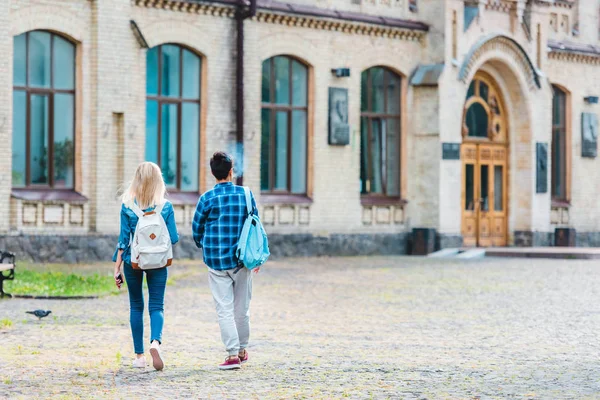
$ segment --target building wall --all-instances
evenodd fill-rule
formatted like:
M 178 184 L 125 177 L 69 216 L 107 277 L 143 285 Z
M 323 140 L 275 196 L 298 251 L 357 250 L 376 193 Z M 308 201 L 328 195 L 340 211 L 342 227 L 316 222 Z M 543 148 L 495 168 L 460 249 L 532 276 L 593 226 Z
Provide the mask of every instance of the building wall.
M 551 232 L 555 225 L 571 226 L 583 231 L 600 231 L 596 188 L 595 159 L 581 159 L 580 112 L 598 109 L 582 102 L 584 96 L 598 93 L 597 62 L 547 57 L 546 42 L 552 39 L 595 44 L 598 40 L 598 10 L 587 2 L 578 7 L 536 4 L 527 18 L 529 29 L 520 23 L 518 14 L 511 1 L 480 3 L 480 15 L 465 29 L 463 0 L 420 0 L 417 12 L 409 11 L 408 0 L 322 1 L 296 0 L 306 5 L 422 21 L 430 25 L 428 34 L 399 29 L 354 29 L 365 24 L 320 22 L 309 27 L 305 17 L 261 15 L 245 22 L 245 137 L 244 180 L 256 193 L 264 223 L 270 234 L 326 238 L 335 235 L 389 235 L 403 239 L 412 227 L 434 228 L 447 237 L 460 237 L 462 162 L 441 159 L 441 143 L 461 143 L 462 109 L 469 81 L 477 71 L 484 70 L 496 78 L 507 103 L 511 128 L 509 229 L 512 241 L 515 232 Z M 212 152 L 222 149 L 237 154 L 235 143 L 235 23 L 232 10 L 216 5 L 176 5 L 165 2 L 165 7 L 146 7 L 144 2 L 125 0 L 0 0 L 0 53 L 9 55 L 0 60 L 0 140 L 10 155 L 12 136 L 12 37 L 33 29 L 49 29 L 71 38 L 77 45 L 76 188 L 88 201 L 36 201 L 11 197 L 11 156 L 0 159 L 0 235 L 117 235 L 119 227 L 119 195 L 138 164 L 144 160 L 145 141 L 146 53 L 131 31 L 130 20 L 135 20 L 150 47 L 172 42 L 185 45 L 202 56 L 204 94 L 202 100 L 201 192 L 211 187 L 214 181 L 206 164 Z M 309 97 L 312 118 L 309 174 L 310 202 L 273 201 L 260 195 L 260 110 L 261 66 L 264 59 L 281 54 L 297 57 L 309 66 L 312 85 Z M 360 73 L 379 64 L 391 68 L 403 77 L 403 105 L 402 204 L 362 205 L 359 188 L 360 166 Z M 572 204 L 566 211 L 553 209 L 549 193 L 535 194 L 535 143 L 551 143 L 551 82 L 565 86 L 572 94 Z M 328 87 L 349 89 L 350 146 L 328 146 Z M 458 80 L 461 68 L 473 48 L 496 33 L 514 39 L 541 72 L 541 88 L 532 87 L 530 74 L 508 48 L 492 48 L 474 57 L 468 77 Z M 413 86 L 408 83 L 418 65 L 438 63 L 445 65 L 437 86 Z M 182 233 L 189 236 L 195 201 L 175 203 L 176 218 Z M 551 26 L 555 13 L 557 21 L 579 21 L 579 34 Z M 350 78 L 335 78 L 331 68 L 350 67 Z
M 232 133 L 235 129 L 235 22 L 232 10 L 215 7 L 207 10 L 148 8 L 127 0 L 108 0 L 100 2 L 31 0 L 14 2 L 3 1 L 0 15 L 10 22 L 1 42 L 6 54 L 12 54 L 12 37 L 28 30 L 47 29 L 61 33 L 74 41 L 77 47 L 77 105 L 76 190 L 88 199 L 83 202 L 26 200 L 15 198 L 1 203 L 11 218 L 0 218 L 0 232 L 7 234 L 117 234 L 119 224 L 119 196 L 138 163 L 144 160 L 145 130 L 146 50 L 140 47 L 130 28 L 130 20 L 135 20 L 150 47 L 168 43 L 179 43 L 192 49 L 203 57 L 205 96 L 202 107 L 204 124 L 201 174 L 203 191 L 215 183 L 206 164 L 213 151 L 221 149 L 236 153 Z M 309 233 L 315 235 L 328 235 L 332 233 L 401 233 L 406 231 L 406 208 L 399 206 L 361 207 L 359 188 L 360 124 L 360 73 L 371 66 L 385 65 L 403 76 L 404 84 L 404 110 L 412 109 L 412 94 L 407 80 L 420 61 L 425 42 L 407 31 L 396 37 L 379 36 L 375 34 L 345 33 L 325 27 L 315 28 L 289 26 L 285 20 L 270 22 L 252 20 L 245 23 L 246 44 L 245 153 L 244 178 L 257 194 L 260 204 L 260 93 L 262 61 L 277 54 L 287 54 L 305 61 L 312 70 L 313 86 L 310 96 L 313 110 L 313 143 L 311 149 L 312 203 L 301 205 L 281 203 L 260 206 L 270 233 Z M 352 138 L 349 147 L 328 146 L 328 89 L 331 85 L 349 89 L 349 116 Z M 9 150 L 11 136 L 12 56 L 0 64 L 0 76 L 4 78 L 2 109 L 7 121 L 0 129 Z M 182 233 L 189 234 L 195 201 L 188 204 L 175 203 L 176 216 Z M 11 197 L 10 165 L 6 163 L 2 170 L 0 192 L 6 200 Z M 335 78 L 329 70 L 336 67 L 350 67 L 352 77 L 344 79 Z M 410 145 L 411 127 L 408 123 L 402 133 Z M 408 187 L 402 195 L 410 201 L 412 187 Z M 406 170 L 413 168 L 407 156 Z

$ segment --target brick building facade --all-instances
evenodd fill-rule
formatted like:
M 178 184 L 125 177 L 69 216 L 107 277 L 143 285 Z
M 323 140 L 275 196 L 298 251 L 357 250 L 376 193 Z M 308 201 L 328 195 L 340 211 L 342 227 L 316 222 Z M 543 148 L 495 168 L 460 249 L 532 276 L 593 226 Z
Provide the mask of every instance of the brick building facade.
M 237 171 L 258 196 L 261 214 L 277 254 L 315 254 L 404 253 L 412 227 L 435 228 L 441 247 L 469 245 L 552 245 L 555 227 L 576 228 L 579 245 L 600 245 L 600 181 L 597 152 L 598 67 L 600 63 L 600 4 L 596 1 L 462 0 L 257 1 L 255 16 L 249 3 L 242 6 L 232 0 L 0 0 L 0 107 L 0 139 L 4 156 L 0 160 L 0 245 L 32 259 L 73 261 L 109 257 L 119 226 L 119 192 L 140 161 L 157 161 L 164 170 L 180 231 L 188 236 L 197 196 L 214 183 L 206 164 L 213 151 L 224 149 L 238 155 Z M 238 16 L 246 12 L 243 24 L 243 129 L 238 129 Z M 198 256 L 187 238 L 178 249 L 180 256 Z

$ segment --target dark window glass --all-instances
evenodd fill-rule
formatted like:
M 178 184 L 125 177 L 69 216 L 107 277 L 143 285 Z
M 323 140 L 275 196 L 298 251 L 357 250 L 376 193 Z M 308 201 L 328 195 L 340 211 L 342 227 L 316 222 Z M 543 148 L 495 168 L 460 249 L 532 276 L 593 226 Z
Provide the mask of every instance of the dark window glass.
M 44 31 L 30 31 L 14 38 L 14 51 L 13 130 L 13 159 L 12 182 L 15 187 L 39 186 L 61 188 L 74 188 L 75 116 L 75 45 L 58 35 Z
M 74 145 L 73 141 L 74 133 L 74 95 L 70 94 L 59 94 L 57 93 L 54 98 L 54 114 L 53 118 L 54 126 L 54 183 L 55 187 L 73 187 L 74 171 L 73 172 L 74 158 Z
M 385 196 L 400 197 L 400 166 L 401 128 L 400 123 L 402 78 L 390 70 L 382 67 L 375 67 L 363 72 L 361 76 L 361 164 L 360 169 L 361 193 Z
M 279 190 L 283 191 L 287 190 L 288 182 L 288 113 L 284 111 L 278 111 L 276 114 L 275 126 L 276 138 L 276 151 L 275 162 L 276 166 L 275 173 L 276 171 L 275 180 L 275 190 Z
M 401 82 L 400 77 L 389 71 L 386 71 L 386 75 L 387 101 L 387 108 L 386 112 L 390 114 L 395 114 L 400 115 L 401 86 Z
M 169 97 L 180 97 L 180 82 L 181 74 L 180 63 L 181 47 L 174 45 L 163 45 L 161 48 L 161 68 L 162 72 L 161 77 L 161 95 Z
M 161 165 L 164 179 L 167 187 L 177 187 L 177 182 L 178 134 L 179 128 L 178 105 L 167 103 L 162 105 L 161 114 Z
M 181 172 L 182 176 L 181 187 L 183 191 L 198 191 L 199 167 L 199 121 L 199 106 L 195 103 L 182 103 L 182 117 L 181 121 L 182 125 L 181 131 L 182 135 L 182 141 L 183 145 L 181 151 Z
M 159 66 L 159 47 L 155 47 L 148 50 L 147 53 L 147 66 L 146 83 L 147 95 L 151 95 L 155 96 L 158 94 Z
M 474 196 L 474 185 L 475 181 L 474 176 L 474 165 L 470 164 L 466 164 L 465 183 L 465 201 L 466 199 L 465 206 L 465 210 L 470 211 L 475 211 Z
M 504 207 L 503 206 L 503 166 L 494 166 L 494 211 L 503 211 Z
M 149 49 L 147 53 L 146 149 L 145 154 L 146 160 L 155 162 L 161 167 L 166 185 L 173 190 L 195 192 L 199 191 L 199 177 L 200 131 L 200 109 L 202 62 L 201 58 L 193 52 L 179 45 L 169 44 Z
M 146 107 L 146 144 L 145 159 L 158 164 L 158 102 L 155 100 L 147 100 Z
M 49 184 L 48 172 L 49 170 L 48 156 L 49 134 L 49 102 L 48 95 L 31 95 L 30 99 L 30 150 L 31 180 L 32 184 Z
M 262 102 L 267 103 L 271 102 L 271 69 L 272 59 L 263 61 L 262 67 L 262 87 L 261 94 Z
M 271 187 L 270 178 L 270 170 L 271 172 L 270 164 L 271 142 L 270 128 L 271 122 L 271 110 L 263 108 L 261 111 L 261 191 L 269 191 Z
M 370 182 L 369 178 L 370 174 L 369 172 L 370 170 L 368 166 L 369 164 L 369 147 L 368 142 L 369 134 L 361 134 L 360 149 L 360 183 L 361 193 L 370 193 Z M 370 121 L 367 117 L 361 117 L 361 132 L 368 132 L 368 125 Z
M 362 74 L 361 75 L 361 110 L 368 110 L 368 78 L 369 74 L 368 73 L 364 73 Z
M 307 115 L 305 111 L 301 110 L 294 110 L 292 113 L 292 141 L 291 146 L 292 150 L 291 157 L 291 192 L 294 194 L 301 194 L 306 193 L 307 171 L 307 139 L 306 135 L 307 127 Z
M 48 32 L 40 31 L 36 31 L 28 33 L 28 67 L 29 85 L 33 87 L 50 88 L 51 84 L 51 39 L 52 35 Z
M 183 50 L 183 97 L 187 99 L 198 99 L 200 96 L 200 77 L 201 59 L 193 53 L 187 50 Z
M 482 104 L 478 103 L 473 103 L 467 111 L 466 119 L 466 123 L 469 131 L 469 136 L 478 137 L 488 137 L 488 114 Z
M 552 142 L 551 147 L 552 166 L 551 175 L 551 194 L 554 199 L 563 200 L 567 200 L 566 185 L 566 172 L 567 168 L 566 161 L 566 94 L 560 88 L 553 86 L 554 95 L 553 100 Z
M 472 81 L 469 87 L 466 98 L 467 100 L 475 95 L 475 81 Z
M 308 100 L 308 68 L 298 61 L 286 56 L 277 56 L 263 62 L 262 69 L 262 83 L 261 96 L 262 100 L 261 127 L 261 190 L 268 192 L 299 194 L 305 194 L 307 190 L 307 159 L 308 149 L 307 142 L 308 120 L 307 108 Z
M 489 88 L 487 84 L 483 82 L 480 82 L 480 90 L 479 94 L 482 99 L 487 103 L 489 100 Z
M 26 185 L 26 147 L 27 123 L 26 119 L 27 101 L 27 96 L 25 91 L 19 91 L 15 90 L 13 93 L 13 130 L 12 153 L 12 183 L 13 187 L 22 187 Z
M 292 95 L 293 93 L 292 104 L 295 106 L 307 106 L 307 70 L 304 65 L 296 61 L 292 61 Z
M 13 82 L 14 86 L 26 86 L 26 80 L 27 74 L 26 65 L 27 53 L 26 48 L 27 34 L 25 33 L 14 38 L 13 59 Z
M 274 58 L 275 83 L 274 81 L 275 91 L 275 102 L 278 104 L 290 104 L 290 58 L 282 56 L 279 56 Z
M 371 82 L 370 83 L 371 97 L 371 101 L 370 110 L 374 112 L 384 112 L 385 93 L 384 86 L 384 69 L 379 67 L 374 67 L 370 73 Z
M 58 36 L 53 36 L 53 75 L 54 73 L 53 82 L 54 88 L 59 89 L 74 89 L 75 83 L 75 46 L 70 42 Z
M 480 165 L 480 192 L 481 206 L 481 210 L 486 212 L 489 211 L 489 165 Z

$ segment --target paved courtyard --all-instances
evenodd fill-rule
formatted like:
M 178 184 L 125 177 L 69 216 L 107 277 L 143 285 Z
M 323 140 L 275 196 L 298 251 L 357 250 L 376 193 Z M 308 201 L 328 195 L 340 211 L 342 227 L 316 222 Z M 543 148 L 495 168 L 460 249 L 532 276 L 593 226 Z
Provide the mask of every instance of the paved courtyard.
M 167 287 L 164 349 L 167 366 L 163 372 L 132 370 L 132 347 L 128 323 L 128 303 L 126 294 L 94 300 L 58 301 L 13 299 L 0 302 L 0 318 L 13 320 L 12 328 L 0 330 L 0 398 L 190 398 L 213 399 L 316 398 L 439 399 L 536 398 L 545 399 L 600 398 L 600 264 L 596 261 L 562 261 L 489 259 L 463 262 L 402 257 L 294 259 L 271 262 L 255 279 L 252 309 L 251 361 L 241 371 L 221 372 L 215 368 L 224 356 L 205 270 L 199 266 L 172 267 L 173 283 Z M 39 322 L 23 312 L 35 308 L 52 309 L 52 316 Z

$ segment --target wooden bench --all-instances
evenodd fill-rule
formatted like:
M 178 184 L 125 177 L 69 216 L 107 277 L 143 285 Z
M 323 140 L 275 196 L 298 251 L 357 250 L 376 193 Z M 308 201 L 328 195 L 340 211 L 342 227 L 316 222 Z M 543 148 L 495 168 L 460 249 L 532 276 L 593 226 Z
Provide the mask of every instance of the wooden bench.
M 3 284 L 5 280 L 14 280 L 15 272 L 15 258 L 14 254 L 4 251 L 0 251 L 0 299 L 6 296 L 13 297 L 9 294 L 4 292 L 3 288 Z

